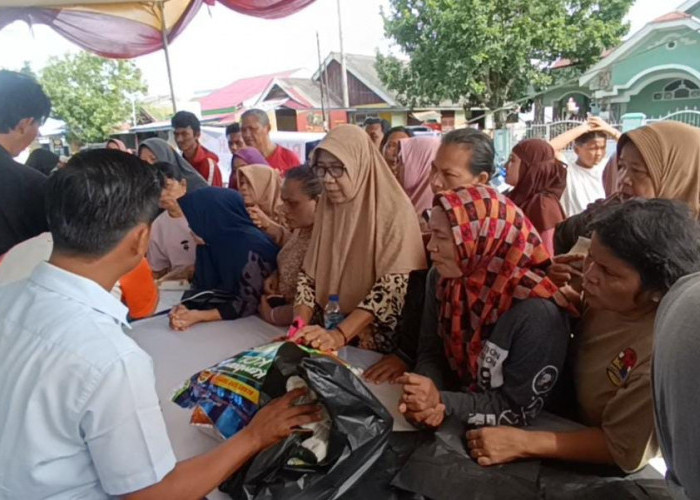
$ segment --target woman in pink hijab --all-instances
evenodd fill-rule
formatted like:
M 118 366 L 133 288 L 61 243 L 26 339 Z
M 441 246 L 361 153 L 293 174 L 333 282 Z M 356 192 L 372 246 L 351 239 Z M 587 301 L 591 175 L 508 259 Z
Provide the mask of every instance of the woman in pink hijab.
M 415 208 L 417 214 L 421 215 L 432 206 L 434 194 L 430 186 L 430 173 L 432 164 L 440 144 L 440 138 L 432 136 L 420 136 L 402 140 L 399 144 L 397 177 Z

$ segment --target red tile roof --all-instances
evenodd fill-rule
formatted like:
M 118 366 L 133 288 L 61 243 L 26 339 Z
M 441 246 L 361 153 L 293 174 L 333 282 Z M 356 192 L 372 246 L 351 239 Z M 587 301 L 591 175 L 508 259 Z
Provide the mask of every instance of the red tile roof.
M 652 21 L 652 23 L 659 23 L 670 22 L 685 19 L 691 18 L 691 15 L 687 13 L 674 11 L 675 12 L 670 12 L 657 18 Z
M 263 92 L 274 78 L 288 78 L 298 70 L 290 70 L 288 71 L 238 80 L 226 86 L 219 89 L 200 99 L 201 107 L 203 112 L 218 110 L 223 110 L 241 106 L 245 101 L 254 97 Z

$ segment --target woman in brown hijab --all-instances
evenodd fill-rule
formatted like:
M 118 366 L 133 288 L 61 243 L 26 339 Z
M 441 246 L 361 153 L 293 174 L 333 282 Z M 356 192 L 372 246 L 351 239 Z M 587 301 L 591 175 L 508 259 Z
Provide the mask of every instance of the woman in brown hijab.
M 315 311 L 322 311 L 332 295 L 338 295 L 343 320 L 328 331 L 321 326 L 308 326 L 301 333 L 301 340 L 314 348 L 332 350 L 350 343 L 381 352 L 391 352 L 395 346 L 394 331 L 403 306 L 409 274 L 412 270 L 425 268 L 425 256 L 418 222 L 411 202 L 385 162 L 381 154 L 364 131 L 356 126 L 344 125 L 332 129 L 312 155 L 312 168 L 323 181 L 325 190 L 319 202 L 311 240 L 302 268 L 298 285 L 295 313 L 307 322 L 311 321 Z
M 539 233 L 547 250 L 553 253 L 553 237 L 556 226 L 566 218 L 560 203 L 560 199 L 566 187 L 566 166 L 555 158 L 555 151 L 548 142 L 540 139 L 526 139 L 517 144 L 513 149 L 507 165 L 506 182 L 515 188 L 507 195 L 524 213 L 531 221 Z
M 288 234 L 282 223 L 281 210 L 282 203 L 281 196 L 282 182 L 278 171 L 266 165 L 246 165 L 238 168 L 236 172 L 238 189 L 243 198 L 251 219 L 256 226 L 275 240 L 276 244 L 281 245 Z
M 591 206 L 581 214 L 570 218 L 557 226 L 554 239 L 556 254 L 566 254 L 576 242 L 579 236 L 590 237 L 591 232 L 590 225 L 595 218 L 609 207 L 633 197 L 671 199 L 685 202 L 692 210 L 696 218 L 700 218 L 700 129 L 679 122 L 665 121 L 651 124 L 628 132 L 622 135 L 617 145 L 617 167 L 620 173 L 619 191 L 606 199 Z

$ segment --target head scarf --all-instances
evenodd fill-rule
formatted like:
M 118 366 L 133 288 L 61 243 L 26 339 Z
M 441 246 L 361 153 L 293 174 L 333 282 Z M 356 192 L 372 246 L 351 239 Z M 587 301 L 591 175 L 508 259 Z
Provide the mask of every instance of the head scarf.
M 689 205 L 696 217 L 700 217 L 700 128 L 673 121 L 662 121 L 624 133 L 618 142 L 617 151 L 618 159 L 624 145 L 631 141 L 638 148 L 646 164 L 658 198 L 683 201 Z
M 139 150 L 144 147 L 150 150 L 156 157 L 158 161 L 169 163 L 178 169 L 187 182 L 187 193 L 209 186 L 202 176 L 180 155 L 164 140 L 159 138 L 148 138 L 139 145 Z
M 248 165 L 237 169 L 238 185 L 241 186 L 241 178 L 245 178 L 252 192 L 254 202 L 267 216 L 276 221 L 280 220 L 280 209 L 282 204 L 281 197 L 281 189 L 282 183 L 279 171 L 271 168 L 265 165 Z
M 251 252 L 274 268 L 278 249 L 271 239 L 255 226 L 248 215 L 241 195 L 235 191 L 211 187 L 207 187 L 185 195 L 178 201 L 192 231 L 204 240 L 205 245 L 197 246 L 194 282 L 194 288 L 202 290 L 223 290 L 234 294 L 238 292 L 242 276 L 249 261 Z
M 528 139 L 522 141 L 515 146 L 512 151 L 521 161 L 518 181 L 508 196 L 521 209 L 534 225 L 537 230 L 541 232 L 551 229 L 566 218 L 559 201 L 566 187 L 567 168 L 555 158 L 555 152 L 552 146 L 546 141 L 539 139 Z
M 341 125 L 331 130 L 313 154 L 314 161 L 320 149 L 332 153 L 344 166 L 352 187 L 346 202 L 339 204 L 331 203 L 326 193 L 322 194 L 317 209 L 311 241 L 302 268 L 315 282 L 316 300 L 324 307 L 330 295 L 338 294 L 342 312 L 347 315 L 362 302 L 378 279 L 388 274 L 407 274 L 412 270 L 425 268 L 425 256 L 418 221 L 410 201 L 370 138 L 361 128 L 351 125 Z
M 513 202 L 490 187 L 480 185 L 441 193 L 435 197 L 434 205 L 445 210 L 451 226 L 463 275 L 459 278 L 441 280 L 437 292 L 440 303 L 441 331 L 447 357 L 453 370 L 463 379 L 470 375 L 475 381 L 477 373 L 477 362 L 488 333 L 484 328 L 494 326 L 499 318 L 511 308 L 515 300 L 534 298 L 552 299 L 560 306 L 575 311 L 556 285 L 546 276 L 546 269 L 551 262 L 549 253 L 531 223 Z
M 44 148 L 37 148 L 31 152 L 25 163 L 25 165 L 38 171 L 47 176 L 57 167 L 60 160 L 59 156 Z
M 238 190 L 238 180 L 236 171 L 235 160 L 237 158 L 241 159 L 247 165 L 269 165 L 267 161 L 260 151 L 253 147 L 246 147 L 233 154 L 231 161 L 231 172 L 228 187 L 234 189 Z
M 130 152 L 123 141 L 120 140 L 115 138 L 111 138 L 106 142 L 106 146 L 112 143 L 116 145 L 120 151 L 126 152 Z
M 240 150 L 232 156 L 234 160 L 237 157 L 244 161 L 248 165 L 265 165 L 269 166 L 268 162 L 263 155 L 259 150 L 253 147 L 247 147 Z
M 401 140 L 400 145 L 398 172 L 398 179 L 412 202 L 416 212 L 421 213 L 432 207 L 433 194 L 431 189 L 429 176 L 432 164 L 441 143 L 439 138 L 431 136 L 420 136 Z

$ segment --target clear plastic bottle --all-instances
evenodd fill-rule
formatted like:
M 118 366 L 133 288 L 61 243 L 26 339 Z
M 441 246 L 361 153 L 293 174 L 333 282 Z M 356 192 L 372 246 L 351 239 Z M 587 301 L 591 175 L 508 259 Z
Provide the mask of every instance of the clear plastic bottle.
M 331 295 L 327 304 L 324 310 L 324 322 L 326 330 L 333 330 L 342 322 L 344 318 L 340 308 L 339 299 L 339 295 Z

